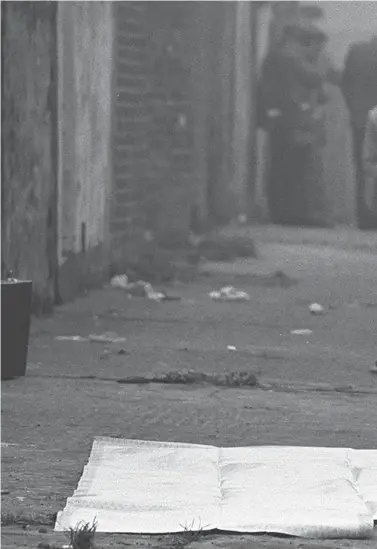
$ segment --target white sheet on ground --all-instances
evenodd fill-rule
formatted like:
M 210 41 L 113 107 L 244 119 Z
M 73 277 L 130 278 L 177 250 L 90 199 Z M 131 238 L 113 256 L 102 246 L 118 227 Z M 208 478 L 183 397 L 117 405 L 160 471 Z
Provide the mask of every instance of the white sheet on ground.
M 73 497 L 68 498 L 65 509 L 58 514 L 55 530 L 62 531 L 79 523 L 97 521 L 97 531 L 152 534 L 178 532 L 186 528 L 207 530 L 216 529 L 225 531 L 278 533 L 298 536 L 327 538 L 338 537 L 360 538 L 373 534 L 373 520 L 377 520 L 377 450 L 357 450 L 337 448 L 283 447 L 276 446 L 225 448 L 198 445 L 103 438 L 95 438 L 89 461 Z

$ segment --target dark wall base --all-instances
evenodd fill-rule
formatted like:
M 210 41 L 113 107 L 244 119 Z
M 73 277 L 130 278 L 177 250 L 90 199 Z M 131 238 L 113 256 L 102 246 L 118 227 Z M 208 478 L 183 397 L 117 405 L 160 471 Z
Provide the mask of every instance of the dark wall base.
M 101 287 L 109 278 L 109 265 L 107 249 L 103 245 L 99 245 L 94 248 L 88 249 L 85 253 L 75 254 L 70 254 L 66 259 L 65 263 L 60 266 L 58 276 L 58 288 L 57 303 L 59 304 L 73 300 L 85 291 Z

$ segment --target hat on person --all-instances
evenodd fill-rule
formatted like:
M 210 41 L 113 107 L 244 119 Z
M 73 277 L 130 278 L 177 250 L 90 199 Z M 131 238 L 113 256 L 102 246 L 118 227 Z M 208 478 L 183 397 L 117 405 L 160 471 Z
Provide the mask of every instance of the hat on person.
M 324 12 L 323 8 L 318 5 L 314 5 L 309 3 L 305 3 L 299 5 L 299 13 L 300 15 L 308 20 L 314 21 L 314 20 L 318 21 L 324 18 Z
M 270 6 L 272 11 L 273 12 L 277 11 L 281 9 L 289 10 L 294 10 L 298 8 L 299 8 L 299 1 L 295 0 L 287 1 L 288 0 L 284 1 L 280 1 L 270 2 Z
M 283 39 L 292 38 L 296 40 L 302 44 L 306 44 L 315 42 L 320 43 L 325 43 L 328 38 L 326 34 L 320 29 L 311 23 L 298 22 L 285 25 L 283 33 Z

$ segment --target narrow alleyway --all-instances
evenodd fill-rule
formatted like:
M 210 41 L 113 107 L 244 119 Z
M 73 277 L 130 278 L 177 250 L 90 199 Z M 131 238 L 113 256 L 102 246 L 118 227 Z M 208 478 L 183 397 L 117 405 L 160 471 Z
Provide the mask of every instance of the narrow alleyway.
M 77 484 L 95 436 L 107 436 L 234 446 L 274 444 L 366 448 L 377 448 L 376 419 L 377 376 L 369 371 L 376 360 L 377 262 L 375 238 L 367 235 L 362 242 L 355 242 L 355 233 L 345 240 L 328 232 L 328 241 L 303 233 L 301 242 L 288 233 L 277 242 L 276 234 L 260 245 L 260 258 L 226 263 L 210 263 L 203 265 L 201 274 L 193 284 L 166 288 L 170 295 L 180 296 L 181 300 L 158 303 L 140 298 L 128 299 L 121 289 L 105 288 L 57 309 L 53 317 L 33 320 L 27 377 L 2 383 L 3 489 L 8 492 L 2 499 L 3 536 L 7 547 L 31 547 L 50 539 L 63 539 L 52 532 L 53 515 L 62 508 Z M 199 539 L 189 547 L 245 547 L 360 548 L 373 547 L 376 541 L 313 542 L 303 540 L 231 536 Z M 213 374 L 213 379 L 232 373 L 248 372 L 256 376 L 257 386 L 223 387 L 215 384 L 166 384 L 166 374 L 179 371 L 183 377 L 190 371 Z M 182 540 L 128 536 L 100 536 L 102 547 L 178 547 Z M 235 303 L 212 302 L 208 292 L 229 283 L 250 293 L 250 301 Z M 58 336 L 99 334 L 112 331 L 127 341 L 111 345 L 83 341 L 56 340 Z M 324 315 L 310 315 L 309 305 L 318 301 L 324 308 Z M 301 335 L 291 334 L 294 330 L 311 330 Z M 137 375 L 140 383 L 130 383 Z M 149 378 L 155 383 L 142 383 Z

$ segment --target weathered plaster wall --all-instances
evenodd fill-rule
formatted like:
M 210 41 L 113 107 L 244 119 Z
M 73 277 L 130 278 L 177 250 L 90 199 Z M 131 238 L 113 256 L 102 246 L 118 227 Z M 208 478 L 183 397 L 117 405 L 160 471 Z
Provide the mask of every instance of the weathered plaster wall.
M 51 308 L 54 299 L 55 235 L 56 144 L 55 135 L 55 71 L 56 59 L 55 36 L 55 3 L 43 2 L 2 2 L 2 181 L 2 261 L 4 269 L 12 269 L 19 278 L 32 279 L 34 288 L 33 309 L 38 312 Z
M 67 299 L 83 287 L 98 283 L 106 276 L 109 263 L 108 253 L 110 244 L 108 227 L 109 217 L 108 207 L 112 181 L 110 140 L 111 136 L 112 64 L 113 23 L 111 2 L 61 2 L 59 6 L 58 17 L 59 41 L 59 128 L 60 153 L 59 202 L 59 290 L 63 298 Z

